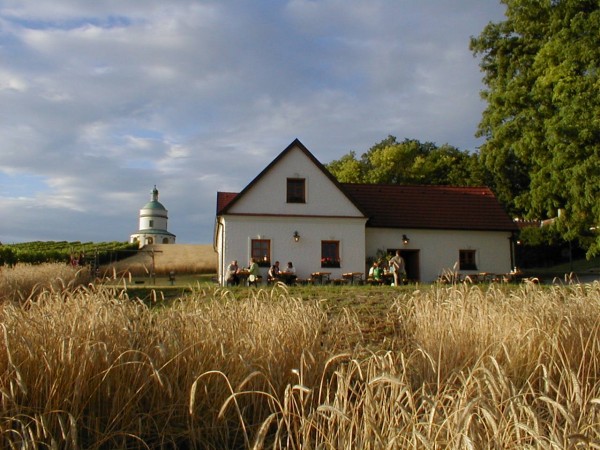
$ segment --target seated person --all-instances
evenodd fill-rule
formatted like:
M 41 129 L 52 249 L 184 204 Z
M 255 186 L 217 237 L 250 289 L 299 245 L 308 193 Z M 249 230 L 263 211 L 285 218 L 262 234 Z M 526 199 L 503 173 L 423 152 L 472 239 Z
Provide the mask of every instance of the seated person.
M 279 261 L 276 261 L 271 267 L 268 272 L 268 276 L 270 281 L 278 280 L 280 276 L 281 273 L 279 265 L 280 265 Z
M 369 278 L 373 278 L 373 273 L 376 266 L 377 268 L 377 262 L 373 262 L 373 265 L 369 268 L 368 277 Z
M 382 281 L 383 271 L 377 262 L 374 262 L 372 267 L 370 268 L 369 273 L 369 279 L 372 281 L 379 283 Z
M 378 266 L 374 268 L 373 275 L 374 280 L 380 282 L 382 281 L 384 271 L 383 270 L 381 267 Z
M 228 284 L 236 286 L 239 284 L 239 278 L 238 271 L 239 273 L 239 268 L 237 260 L 233 260 L 231 264 L 229 264 L 226 271 L 225 278 Z
M 280 275 L 284 280 L 286 284 L 292 284 L 297 277 L 296 274 L 296 270 L 291 261 L 287 263 L 287 267 L 281 272 L 280 271 Z

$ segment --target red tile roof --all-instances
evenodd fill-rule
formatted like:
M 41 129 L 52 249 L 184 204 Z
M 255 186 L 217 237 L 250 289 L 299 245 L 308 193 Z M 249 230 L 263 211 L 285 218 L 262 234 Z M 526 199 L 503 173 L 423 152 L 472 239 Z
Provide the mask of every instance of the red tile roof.
M 223 192 L 217 192 L 217 215 L 220 215 L 224 209 L 238 194 L 239 193 Z
M 342 189 L 359 206 L 368 218 L 367 227 L 394 228 L 442 229 L 517 231 L 517 226 L 503 209 L 490 189 L 485 187 L 460 187 L 421 185 L 416 186 L 357 184 L 341 184 Z M 227 192 L 218 192 L 217 201 L 217 215 L 239 194 Z
M 355 184 L 342 184 L 343 190 L 358 203 L 369 218 L 367 227 L 438 229 L 488 230 L 501 231 L 513 231 L 518 229 L 504 210 L 490 189 L 485 187 L 419 186 Z

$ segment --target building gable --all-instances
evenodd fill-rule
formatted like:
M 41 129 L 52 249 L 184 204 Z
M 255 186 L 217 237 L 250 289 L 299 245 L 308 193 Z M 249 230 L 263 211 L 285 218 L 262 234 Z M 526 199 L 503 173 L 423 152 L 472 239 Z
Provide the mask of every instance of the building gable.
M 323 165 L 296 139 L 281 153 L 252 181 L 239 194 L 219 192 L 217 200 L 217 215 L 259 215 L 327 217 L 365 217 L 359 206 L 347 195 L 341 186 Z M 296 186 L 301 196 L 290 198 L 289 189 Z

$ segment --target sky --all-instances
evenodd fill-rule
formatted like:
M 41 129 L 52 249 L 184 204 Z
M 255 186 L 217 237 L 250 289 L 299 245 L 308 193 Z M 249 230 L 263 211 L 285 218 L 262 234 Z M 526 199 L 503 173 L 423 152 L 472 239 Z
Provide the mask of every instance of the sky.
M 484 87 L 478 61 L 469 50 L 469 38 L 480 34 L 486 23 L 503 21 L 504 6 L 497 0 L 80 0 L 0 0 L 0 243 L 38 241 L 125 242 L 138 228 L 138 211 L 149 201 L 155 184 L 169 213 L 168 230 L 177 236 L 177 243 L 210 244 L 213 240 L 217 191 L 238 192 L 296 138 L 300 140 L 324 165 L 354 150 L 358 156 L 389 135 L 476 151 L 482 140 L 474 136 L 485 105 L 479 95 Z

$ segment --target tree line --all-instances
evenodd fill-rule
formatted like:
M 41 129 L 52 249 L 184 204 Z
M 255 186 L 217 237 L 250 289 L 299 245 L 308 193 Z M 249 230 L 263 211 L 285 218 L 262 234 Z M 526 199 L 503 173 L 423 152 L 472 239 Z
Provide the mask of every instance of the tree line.
M 599 0 L 500 0 L 506 7 L 504 21 L 497 23 L 488 23 L 479 36 L 471 38 L 470 49 L 479 58 L 485 87 L 481 95 L 486 104 L 477 132 L 485 141 L 477 151 L 471 152 L 445 144 L 441 146 L 412 139 L 399 140 L 390 135 L 358 157 L 354 150 L 326 166 L 340 182 L 363 183 L 419 184 L 470 186 L 486 185 L 492 189 L 509 214 L 517 218 L 540 220 L 555 218 L 553 230 L 563 241 L 574 242 L 586 249 L 588 258 L 600 254 L 600 5 Z

